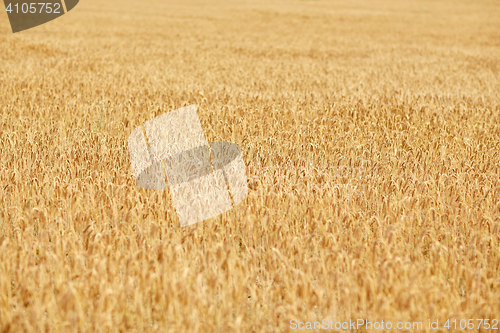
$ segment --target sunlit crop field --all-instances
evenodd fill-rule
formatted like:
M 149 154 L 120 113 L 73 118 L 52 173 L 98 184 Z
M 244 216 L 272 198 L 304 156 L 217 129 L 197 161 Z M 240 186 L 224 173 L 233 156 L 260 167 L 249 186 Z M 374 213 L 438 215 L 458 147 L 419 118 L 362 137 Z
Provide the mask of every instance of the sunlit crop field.
M 460 330 L 442 328 L 447 319 L 500 319 L 500 0 L 400 1 L 238 1 L 82 0 L 74 10 L 53 22 L 13 35 L 3 5 L 0 23 L 0 332 L 296 332 L 291 322 L 367 320 L 397 323 L 422 322 L 427 332 L 429 319 L 446 332 Z M 153 117 L 195 103 L 208 141 L 231 141 L 241 146 L 250 190 L 247 198 L 234 209 L 204 222 L 181 228 L 168 190 L 147 190 L 136 186 L 130 165 L 127 140 L 131 131 Z

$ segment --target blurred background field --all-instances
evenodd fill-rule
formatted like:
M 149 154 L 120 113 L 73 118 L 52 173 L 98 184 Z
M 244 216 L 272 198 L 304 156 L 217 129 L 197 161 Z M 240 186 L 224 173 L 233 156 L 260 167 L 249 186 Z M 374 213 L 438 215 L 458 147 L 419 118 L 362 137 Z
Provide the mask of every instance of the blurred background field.
M 174 1 L 84 0 L 67 15 L 39 27 L 12 35 L 5 11 L 0 14 L 0 332 L 291 332 L 290 320 L 305 321 L 364 319 L 395 322 L 439 320 L 500 318 L 500 2 L 491 0 L 383 1 Z M 196 225 L 180 229 L 168 191 L 145 190 L 136 186 L 130 169 L 127 138 L 133 129 L 157 115 L 195 103 L 208 141 L 229 141 L 240 145 L 246 163 L 250 194 L 235 210 Z

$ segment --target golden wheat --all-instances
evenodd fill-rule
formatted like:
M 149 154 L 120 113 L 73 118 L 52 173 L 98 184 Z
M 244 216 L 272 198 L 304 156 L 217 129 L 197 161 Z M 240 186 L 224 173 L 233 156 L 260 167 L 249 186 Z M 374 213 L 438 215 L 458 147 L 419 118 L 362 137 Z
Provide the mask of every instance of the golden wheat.
M 500 2 L 491 0 L 387 1 L 220 1 L 107 1 L 87 0 L 59 19 L 22 33 L 11 34 L 6 13 L 0 16 L 0 332 L 292 332 L 290 321 L 353 320 L 423 322 L 425 331 L 429 319 L 440 321 L 440 328 L 447 319 L 500 319 Z M 136 186 L 131 171 L 126 139 L 132 130 L 155 116 L 189 104 L 197 104 L 207 141 L 231 141 L 242 147 L 251 189 L 247 198 L 231 212 L 195 225 L 180 229 L 168 191 L 145 190 Z

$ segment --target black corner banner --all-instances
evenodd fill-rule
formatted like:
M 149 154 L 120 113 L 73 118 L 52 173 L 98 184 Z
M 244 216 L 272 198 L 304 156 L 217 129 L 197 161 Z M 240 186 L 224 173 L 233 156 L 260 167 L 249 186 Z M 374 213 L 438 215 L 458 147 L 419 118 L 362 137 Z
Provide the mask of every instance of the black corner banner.
M 68 12 L 78 4 L 79 0 L 40 0 L 45 2 L 39 2 L 36 0 L 13 0 L 4 0 L 5 8 L 8 15 L 13 33 L 14 33 L 29 29 L 48 22 L 57 18 L 65 14 L 65 7 Z
M 67 11 L 70 11 L 72 9 L 78 4 L 79 0 L 65 0 L 66 7 Z

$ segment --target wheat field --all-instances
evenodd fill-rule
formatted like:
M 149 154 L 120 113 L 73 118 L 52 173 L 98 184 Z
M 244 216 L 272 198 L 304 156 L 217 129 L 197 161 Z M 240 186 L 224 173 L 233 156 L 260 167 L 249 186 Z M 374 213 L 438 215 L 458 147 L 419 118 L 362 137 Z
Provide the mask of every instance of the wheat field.
M 12 35 L 5 10 L 0 15 L 0 332 L 298 332 L 291 323 L 323 321 L 422 322 L 424 327 L 405 331 L 429 331 L 428 322 L 439 320 L 439 331 L 497 331 L 477 326 L 478 319 L 500 320 L 500 4 L 498 0 L 305 1 L 293 0 L 247 1 L 85 0 L 67 15 L 41 26 Z M 250 190 L 247 198 L 234 209 L 204 222 L 181 228 L 168 191 L 138 188 L 131 172 L 127 139 L 132 130 L 153 117 L 195 103 L 208 141 L 231 141 L 241 146 Z M 446 320 L 474 319 L 475 329 L 443 328 Z M 363 326 L 352 329 L 330 327 L 321 331 L 371 331 Z

